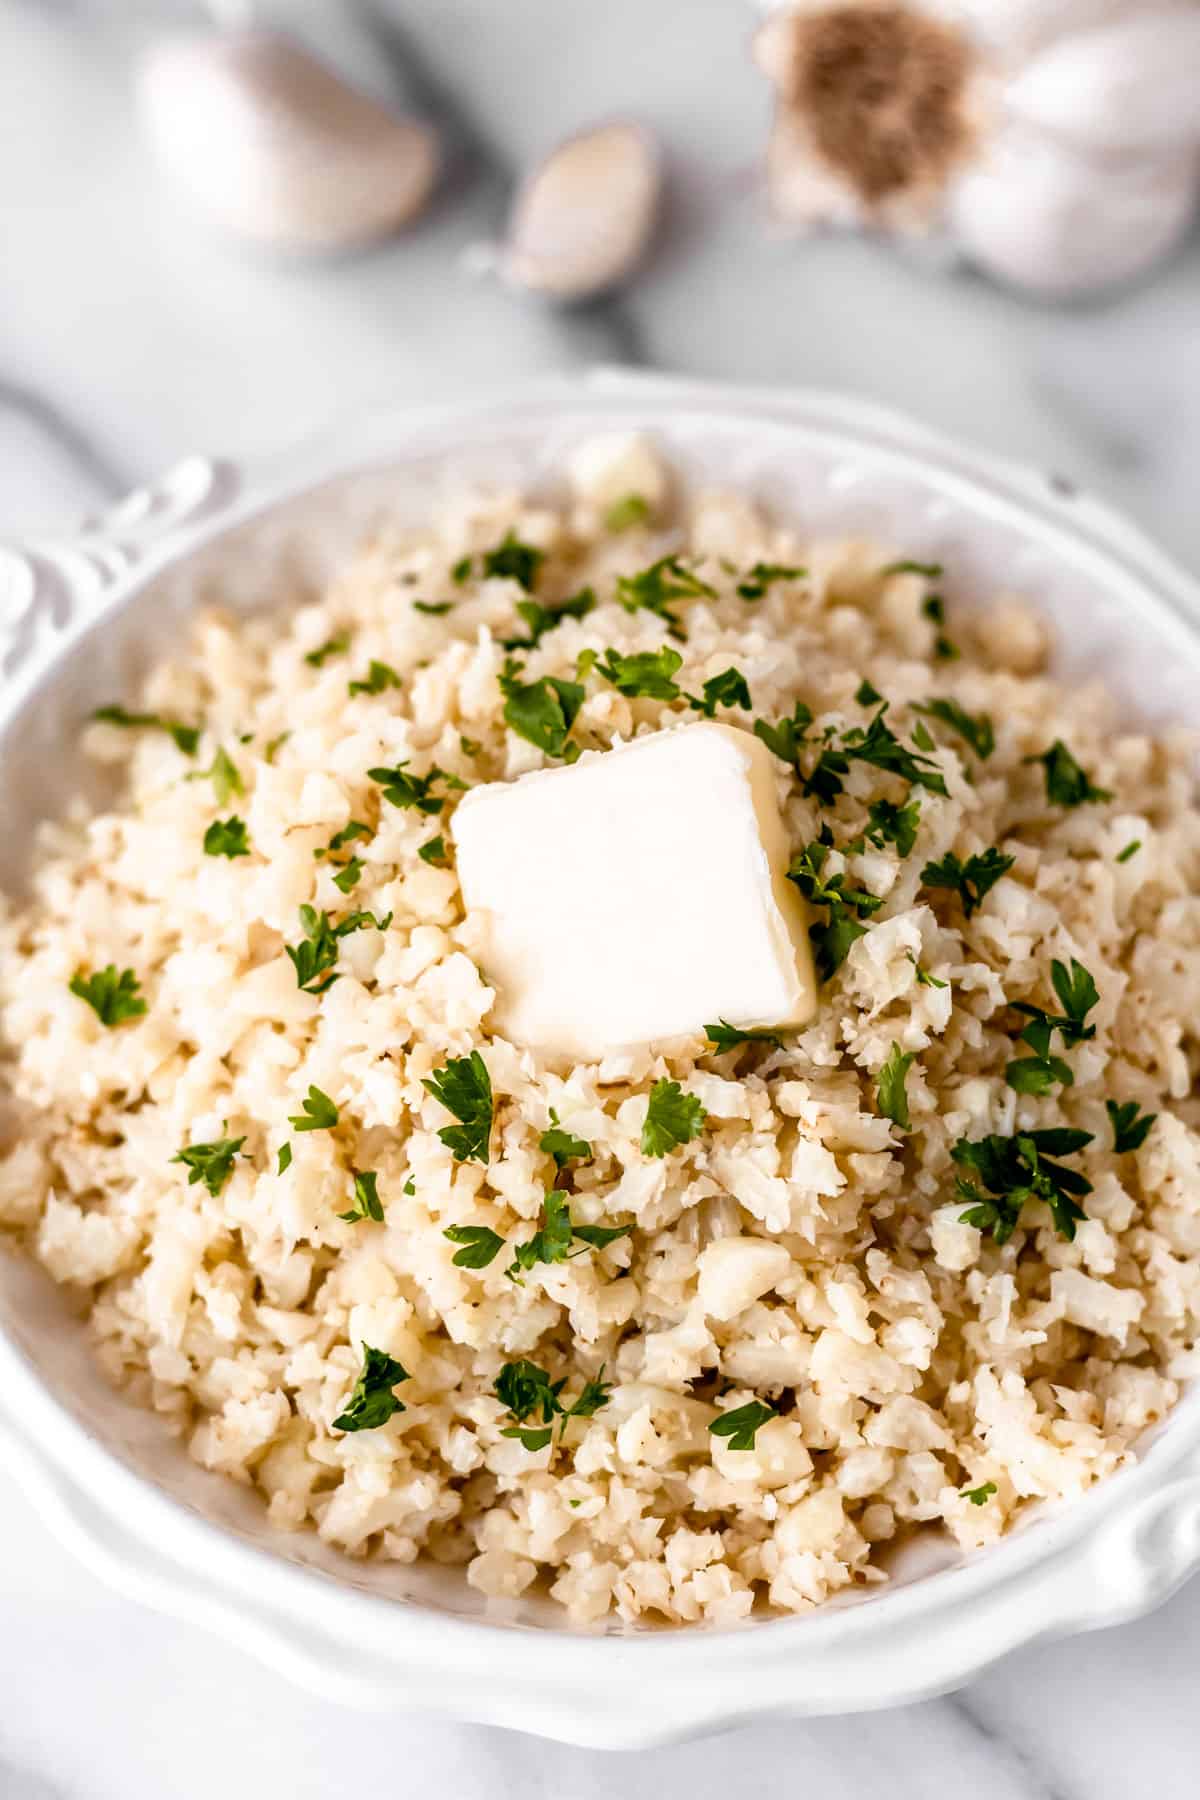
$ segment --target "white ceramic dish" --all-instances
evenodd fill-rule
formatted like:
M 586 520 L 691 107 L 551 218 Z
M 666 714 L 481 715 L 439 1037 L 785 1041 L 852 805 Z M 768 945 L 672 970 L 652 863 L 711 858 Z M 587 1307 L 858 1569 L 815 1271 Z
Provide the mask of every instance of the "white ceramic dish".
M 526 1602 L 500 1610 L 447 1570 L 348 1563 L 311 1536 L 273 1533 L 254 1497 L 191 1464 L 152 1417 L 114 1395 L 94 1370 L 81 1332 L 44 1276 L 17 1258 L 0 1255 L 0 1462 L 27 1487 L 40 1512 L 93 1568 L 140 1601 L 209 1626 L 321 1693 L 360 1708 L 424 1711 L 535 1730 L 569 1741 L 609 1747 L 647 1746 L 757 1717 L 874 1708 L 949 1689 L 1024 1642 L 1108 1623 L 1151 1607 L 1200 1563 L 1200 1391 L 1187 1397 L 1135 1467 L 965 1564 L 914 1547 L 889 1586 L 852 1605 L 725 1630 L 570 1633 Z M 846 527 L 949 565 L 956 605 L 1007 587 L 1027 592 L 1060 629 L 1062 668 L 1074 678 L 1102 671 L 1131 713 L 1152 721 L 1197 716 L 1200 697 L 1200 590 L 1127 526 L 1056 479 L 990 462 L 880 412 L 821 395 L 783 395 L 601 373 L 584 380 L 552 381 L 473 410 L 392 413 L 254 476 L 193 459 L 67 543 L 0 547 L 0 845 L 6 884 L 19 884 L 29 824 L 87 779 L 74 760 L 78 720 L 92 704 L 127 692 L 136 667 L 177 633 L 182 615 L 219 583 L 224 599 L 246 607 L 268 603 L 277 575 L 316 581 L 383 509 L 416 518 L 453 482 L 546 484 L 567 448 L 594 430 L 636 425 L 656 434 L 687 481 L 733 483 L 818 531 Z

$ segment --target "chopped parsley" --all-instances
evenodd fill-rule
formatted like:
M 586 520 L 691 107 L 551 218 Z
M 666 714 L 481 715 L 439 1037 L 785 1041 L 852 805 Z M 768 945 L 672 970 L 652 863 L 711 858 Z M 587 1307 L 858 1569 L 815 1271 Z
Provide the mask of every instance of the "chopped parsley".
M 470 555 L 464 555 L 450 567 L 450 579 L 457 585 L 463 585 L 469 580 L 472 568 L 472 559 Z
M 445 616 L 453 607 L 454 601 L 429 602 L 418 599 L 412 602 L 414 610 L 424 615 L 438 617 Z
M 754 733 L 782 760 L 790 764 L 802 780 L 804 795 L 817 798 L 822 804 L 832 804 L 843 791 L 851 763 L 857 761 L 895 775 L 909 783 L 943 795 L 947 792 L 945 781 L 935 761 L 925 751 L 934 745 L 919 725 L 914 735 L 916 750 L 905 746 L 884 720 L 889 705 L 884 701 L 866 728 L 856 727 L 839 735 L 832 726 L 825 729 L 813 768 L 805 776 L 799 759 L 813 715 L 804 702 L 797 702 L 792 717 L 773 725 L 762 719 L 755 721 Z
M 223 1139 L 208 1143 L 182 1147 L 170 1161 L 184 1165 L 189 1169 L 188 1186 L 202 1181 L 212 1197 L 219 1197 L 231 1173 L 234 1159 L 246 1140 L 244 1136 L 236 1139 Z
M 865 934 L 866 928 L 859 920 L 879 910 L 884 900 L 864 889 L 848 887 L 845 872 L 827 877 L 824 872 L 831 844 L 822 838 L 809 843 L 793 858 L 786 875 L 812 905 L 827 908 L 827 920 L 813 924 L 809 931 L 817 970 L 823 980 L 828 981 L 844 961 L 853 943 Z
M 948 987 L 949 983 L 932 975 L 929 971 L 925 969 L 911 950 L 908 954 L 909 959 L 913 964 L 918 984 L 936 989 L 944 989 Z
M 407 760 L 393 767 L 373 767 L 367 771 L 368 778 L 382 786 L 384 799 L 402 809 L 414 809 L 426 815 L 435 815 L 441 812 L 445 804 L 445 797 L 433 793 L 434 784 L 439 782 L 452 789 L 464 789 L 466 785 L 460 778 L 435 766 L 423 776 L 409 774 Z
M 906 1086 L 907 1074 L 915 1058 L 915 1053 L 902 1053 L 898 1043 L 893 1042 L 887 1058 L 878 1073 L 877 1095 L 880 1112 L 894 1123 L 904 1133 L 912 1129 Z
M 920 800 L 913 800 L 904 805 L 897 805 L 885 798 L 871 803 L 863 837 L 878 849 L 888 842 L 894 843 L 901 857 L 909 856 L 915 844 L 921 817 Z
M 264 750 L 264 760 L 269 764 L 273 764 L 278 750 L 291 736 L 290 730 L 285 730 L 266 742 Z
M 361 839 L 369 840 L 374 834 L 370 826 L 360 820 L 352 820 L 331 838 L 327 849 L 332 852 L 342 849 L 351 842 Z
M 1048 1094 L 1055 1083 L 1065 1086 L 1074 1085 L 1074 1074 L 1064 1059 L 1050 1054 L 1053 1034 L 1058 1031 L 1065 1049 L 1094 1037 L 1095 1027 L 1086 1025 L 1087 1015 L 1098 1002 L 1099 994 L 1090 972 L 1073 957 L 1069 968 L 1057 959 L 1052 962 L 1052 983 L 1064 1010 L 1062 1015 L 1052 1015 L 1029 1003 L 1016 1001 L 1013 1008 L 1029 1018 L 1018 1039 L 1029 1047 L 1034 1054 L 1010 1062 L 1006 1069 L 1006 1081 L 1018 1093 L 1042 1096 Z
M 934 698 L 912 708 L 919 714 L 936 719 L 962 738 L 981 760 L 991 756 L 995 748 L 995 734 L 991 718 L 987 714 L 970 715 L 954 700 L 947 698 Z
M 523 667 L 510 656 L 499 675 L 500 689 L 505 698 L 503 716 L 510 729 L 549 755 L 573 762 L 580 754 L 579 746 L 569 741 L 568 735 L 586 697 L 583 685 L 548 675 L 530 683 L 520 682 Z
M 525 1358 L 503 1365 L 497 1376 L 494 1392 L 515 1423 L 503 1429 L 501 1435 L 519 1440 L 527 1450 L 538 1452 L 551 1444 L 557 1423 L 560 1441 L 567 1425 L 574 1417 L 591 1417 L 608 1403 L 613 1385 L 605 1382 L 603 1364 L 597 1377 L 586 1381 L 577 1400 L 565 1406 L 560 1396 L 566 1384 L 565 1378 L 552 1382 L 547 1371 Z
M 617 1227 L 575 1225 L 571 1219 L 568 1199 L 559 1189 L 551 1189 L 544 1194 L 543 1223 L 531 1238 L 514 1246 L 514 1259 L 504 1272 L 509 1278 L 519 1281 L 521 1274 L 540 1264 L 559 1264 L 582 1254 L 584 1248 L 603 1248 L 632 1232 L 632 1225 Z M 572 1245 L 577 1239 L 581 1247 L 573 1250 Z
M 343 654 L 350 648 L 350 632 L 344 631 L 327 640 L 323 645 L 305 654 L 304 661 L 313 668 L 321 668 L 330 657 Z
M 484 577 L 504 577 L 514 580 L 527 592 L 533 592 L 542 565 L 545 560 L 545 552 L 522 542 L 510 530 L 499 546 L 483 554 L 482 569 Z
M 374 929 L 385 932 L 392 922 L 393 914 L 389 913 L 379 916 L 368 910 L 357 909 L 349 913 L 334 926 L 335 936 L 339 939 L 363 929 Z
M 147 1013 L 147 1003 L 140 993 L 140 980 L 130 968 L 119 971 L 113 963 L 88 976 L 79 970 L 70 980 L 69 991 L 89 1005 L 103 1025 L 110 1028 Z
M 944 634 L 945 616 L 945 603 L 941 594 L 931 593 L 922 602 L 922 615 L 935 626 L 934 651 L 935 658 L 940 661 L 956 660 L 961 653 L 958 647 Z
M 293 1151 L 290 1143 L 286 1142 L 278 1150 L 277 1167 L 277 1174 L 281 1175 L 287 1171 L 293 1160 Z
M 303 937 L 297 946 L 285 945 L 285 950 L 294 967 L 299 988 L 317 995 L 324 993 L 340 976 L 331 972 L 338 958 L 338 938 L 327 914 L 306 904 L 299 908 Z
M 986 1192 L 960 1174 L 955 1180 L 959 1198 L 969 1203 L 959 1220 L 991 1234 L 1001 1246 L 1012 1237 L 1025 1202 L 1041 1199 L 1049 1207 L 1056 1230 L 1065 1238 L 1073 1241 L 1077 1224 L 1087 1217 L 1077 1201 L 1092 1191 L 1092 1185 L 1082 1174 L 1054 1159 L 1074 1154 L 1093 1141 L 1091 1133 L 1069 1128 L 1057 1128 L 1005 1136 L 991 1134 L 978 1141 L 958 1140 L 950 1155 L 959 1166 L 974 1171 Z
M 528 637 L 504 640 L 504 648 L 509 651 L 534 648 L 547 633 L 568 618 L 583 619 L 596 607 L 596 597 L 591 587 L 586 588 L 562 601 L 543 604 L 529 598 L 516 603 L 516 610 L 528 629 Z
M 983 1505 L 999 1491 L 995 1482 L 987 1481 L 974 1488 L 961 1490 L 962 1497 L 966 1499 L 971 1505 L 978 1507 Z
M 1111 792 L 1094 785 L 1062 740 L 1056 740 L 1047 752 L 1022 759 L 1028 764 L 1041 763 L 1044 769 L 1047 802 L 1069 808 L 1074 808 L 1086 803 L 1103 803 L 1111 800 L 1113 796 Z
M 473 758 L 481 754 L 482 746 L 480 742 L 460 733 L 459 743 L 463 754 Z
M 1140 1114 L 1139 1104 L 1135 1101 L 1120 1104 L 1110 1100 L 1106 1102 L 1106 1108 L 1113 1131 L 1113 1150 L 1117 1155 L 1140 1149 L 1158 1116 L 1154 1113 Z
M 1134 839 L 1125 846 L 1115 859 L 1118 864 L 1122 864 L 1130 860 L 1138 851 L 1141 847 L 1141 840 Z
M 235 815 L 223 820 L 217 820 L 210 824 L 204 835 L 203 846 L 204 853 L 211 856 L 224 856 L 230 859 L 250 855 L 247 828 L 243 820 Z
M 402 684 L 399 675 L 390 665 L 382 661 L 371 659 L 368 665 L 368 672 L 365 678 L 349 681 L 348 691 L 351 696 L 358 694 L 377 695 L 389 688 L 400 688 Z
M 801 701 L 796 701 L 791 717 L 782 719 L 773 725 L 765 719 L 755 720 L 753 732 L 780 760 L 788 764 L 800 774 L 800 754 L 806 742 L 806 733 L 813 720 L 812 711 Z
M 358 882 L 361 877 L 364 865 L 357 856 L 351 858 L 339 872 L 333 877 L 334 885 L 344 894 L 348 894 Z
M 871 707 L 881 702 L 884 698 L 868 679 L 864 678 L 856 691 L 855 698 L 857 704 L 866 707 Z
M 702 692 L 702 698 L 689 697 L 689 706 L 710 719 L 714 717 L 718 706 L 731 708 L 738 707 L 748 711 L 752 706 L 752 699 L 746 678 L 742 672 L 732 666 L 704 682 Z
M 352 1171 L 353 1185 L 353 1204 L 349 1210 L 338 1215 L 344 1221 L 350 1223 L 366 1221 L 384 1223 L 384 1207 L 377 1190 L 377 1174 L 370 1171 Z
M 684 1092 L 678 1082 L 664 1078 L 657 1081 L 651 1092 L 640 1140 L 642 1153 L 648 1157 L 657 1158 L 697 1137 L 702 1131 L 707 1114 L 700 1100 L 695 1096 Z
M 289 1123 L 299 1132 L 332 1129 L 337 1126 L 339 1119 L 339 1109 L 330 1097 L 317 1087 L 310 1084 L 306 1098 L 302 1102 L 301 1114 L 289 1116 Z
M 1003 854 L 993 847 L 980 854 L 969 856 L 964 864 L 952 851 L 939 862 L 928 862 L 921 872 L 921 881 L 926 887 L 950 890 L 959 894 L 965 916 L 969 919 L 978 908 L 987 894 L 1015 863 L 1015 857 Z
M 708 1430 L 711 1435 L 728 1439 L 728 1449 L 738 1451 L 753 1450 L 758 1430 L 771 1419 L 778 1416 L 775 1408 L 764 1402 L 756 1400 L 724 1412 L 709 1424 Z
M 489 1142 L 493 1119 L 493 1095 L 487 1067 L 478 1051 L 472 1051 L 468 1057 L 450 1058 L 443 1068 L 423 1080 L 423 1086 L 459 1121 L 458 1125 L 441 1128 L 438 1132 L 439 1139 L 450 1149 L 455 1160 L 487 1163 Z
M 407 1410 L 393 1392 L 396 1385 L 411 1378 L 402 1364 L 381 1351 L 364 1344 L 362 1369 L 344 1412 L 332 1421 L 332 1428 L 344 1432 L 354 1432 L 383 1425 L 395 1414 Z
M 842 735 L 841 755 L 897 775 L 908 783 L 942 795 L 947 793 L 945 781 L 937 765 L 929 756 L 907 748 L 885 722 L 887 707 L 885 702 L 865 730 L 857 727 Z
M 438 834 L 419 847 L 418 854 L 420 859 L 431 866 L 438 867 L 443 867 L 447 864 L 448 856 L 444 835 Z
M 648 500 L 642 495 L 633 491 L 610 505 L 604 515 L 604 526 L 610 533 L 619 533 L 647 522 L 652 514 Z
M 541 1151 L 552 1156 L 557 1169 L 561 1171 L 569 1161 L 591 1161 L 593 1153 L 591 1144 L 562 1127 L 556 1111 L 551 1107 L 550 1112 L 551 1126 L 539 1137 L 539 1147 Z
M 715 1050 L 723 1052 L 749 1042 L 766 1042 L 777 1048 L 782 1048 L 782 1040 L 776 1033 L 768 1030 L 737 1028 L 722 1020 L 704 1026 L 706 1037 Z
M 702 597 L 715 598 L 715 590 L 692 570 L 685 566 L 677 555 L 667 555 L 637 574 L 617 578 L 616 599 L 630 613 L 646 609 L 666 622 L 669 635 L 680 641 L 686 637 L 679 616 L 672 603 L 678 600 Z
M 92 721 L 103 722 L 126 728 L 144 728 L 160 730 L 168 734 L 182 753 L 189 756 L 194 755 L 198 746 L 201 730 L 155 713 L 133 713 L 118 705 L 108 705 L 95 710 L 91 715 Z
M 443 1235 L 448 1240 L 463 1247 L 456 1252 L 452 1259 L 453 1265 L 471 1269 L 481 1269 L 490 1265 L 503 1246 L 505 1240 L 489 1227 L 452 1225 L 444 1230 Z
M 626 697 L 645 697 L 668 701 L 678 699 L 683 692 L 674 678 L 682 663 L 681 654 L 667 646 L 656 652 L 643 652 L 626 655 L 610 648 L 594 665 L 596 672 Z
M 918 574 L 930 580 L 939 580 L 944 572 L 944 566 L 937 562 L 924 562 L 908 559 L 904 559 L 887 564 L 880 572 L 883 577 L 906 573 Z
M 239 771 L 225 750 L 219 747 L 215 753 L 213 763 L 208 769 L 194 772 L 186 777 L 187 781 L 212 779 L 216 802 L 219 807 L 227 806 L 234 794 L 241 795 L 246 791 Z
M 778 581 L 800 579 L 808 573 L 804 567 L 775 564 L 759 561 L 752 566 L 747 575 L 737 586 L 736 591 L 740 598 L 748 602 L 755 602 L 764 596 L 771 585 Z

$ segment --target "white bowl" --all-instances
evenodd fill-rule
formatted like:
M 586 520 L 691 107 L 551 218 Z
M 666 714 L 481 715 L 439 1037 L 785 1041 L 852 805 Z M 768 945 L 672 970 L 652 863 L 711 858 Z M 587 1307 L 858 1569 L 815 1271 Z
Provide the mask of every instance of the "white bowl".
M 360 1708 L 441 1713 L 604 1747 L 648 1746 L 757 1717 L 874 1708 L 945 1691 L 1023 1643 L 1128 1617 L 1163 1599 L 1200 1561 L 1200 1391 L 1187 1396 L 1136 1465 L 988 1550 L 963 1560 L 917 1542 L 887 1586 L 852 1604 L 725 1629 L 572 1632 L 554 1624 L 544 1603 L 491 1603 L 467 1588 L 460 1571 L 348 1561 L 310 1535 L 273 1532 L 256 1497 L 191 1463 L 154 1416 L 123 1401 L 100 1377 L 62 1296 L 32 1264 L 0 1255 L 0 1463 L 26 1486 L 41 1514 L 97 1572 L 145 1603 L 209 1626 L 322 1694 Z M 638 426 L 657 436 L 687 481 L 731 483 L 816 531 L 847 528 L 946 565 L 956 606 L 1011 588 L 1028 594 L 1058 629 L 1061 669 L 1076 679 L 1101 671 L 1131 714 L 1153 723 L 1200 714 L 1200 590 L 1126 525 L 1058 479 L 993 463 L 878 411 L 819 394 L 789 395 L 601 373 L 584 380 L 551 381 L 470 411 L 394 412 L 253 476 L 197 458 L 84 531 L 74 543 L 0 548 L 0 844 L 6 885 L 20 885 L 31 822 L 92 780 L 77 760 L 78 722 L 95 703 L 128 693 L 136 668 L 178 634 L 182 615 L 219 585 L 224 601 L 249 608 L 268 603 L 282 573 L 296 585 L 317 580 L 383 511 L 417 520 L 452 484 L 551 484 L 565 450 L 596 430 Z

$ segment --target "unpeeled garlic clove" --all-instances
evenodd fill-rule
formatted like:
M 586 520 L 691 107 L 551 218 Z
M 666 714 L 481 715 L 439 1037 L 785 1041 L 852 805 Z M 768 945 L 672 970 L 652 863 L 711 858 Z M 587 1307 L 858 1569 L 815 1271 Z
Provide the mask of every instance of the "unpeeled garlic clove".
M 438 172 L 436 135 L 422 123 L 401 119 L 347 83 L 303 48 L 273 34 L 246 31 L 168 40 L 149 49 L 138 72 L 139 99 L 151 137 L 174 176 L 213 217 L 237 234 L 283 250 L 334 250 L 375 241 L 412 220 L 426 203 Z
M 1129 279 L 1148 267 L 1184 234 L 1196 203 L 1200 175 L 1195 154 L 1179 153 L 1159 157 L 1113 158 L 1101 166 L 1037 135 L 1010 130 L 959 180 L 951 200 L 951 225 L 963 249 L 985 270 L 1004 280 L 1055 299 Z
M 507 280 L 559 300 L 581 301 L 615 286 L 631 273 L 647 251 L 659 213 L 663 183 L 662 158 L 652 133 L 637 124 L 614 122 L 576 135 L 555 148 L 524 182 L 514 202 L 500 267 Z

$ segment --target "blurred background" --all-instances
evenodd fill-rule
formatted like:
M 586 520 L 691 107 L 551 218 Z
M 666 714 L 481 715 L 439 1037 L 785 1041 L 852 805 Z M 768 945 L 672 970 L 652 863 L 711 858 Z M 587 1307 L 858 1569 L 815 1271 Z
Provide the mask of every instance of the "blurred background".
M 1200 242 L 1194 213 L 1200 116 L 1200 11 L 1192 0 L 905 0 L 905 5 L 804 5 L 762 37 L 763 13 L 742 0 L 327 0 L 192 7 L 106 0 L 0 0 L 0 533 L 59 532 L 194 449 L 258 459 L 365 410 L 469 395 L 601 361 L 751 382 L 818 385 L 879 401 L 983 446 L 1070 477 L 1119 504 L 1200 572 Z M 1168 1800 L 1197 1793 L 1194 1688 L 1200 1621 L 1194 1590 L 1131 1627 L 1018 1657 L 962 1696 L 874 1718 L 774 1726 L 707 1745 L 614 1761 L 489 1731 L 350 1717 L 300 1694 L 192 1627 L 147 1615 L 67 1562 L 22 1498 L 0 1483 L 0 1800 L 323 1795 L 358 1780 L 379 1794 L 437 1786 L 449 1796 L 727 1795 L 742 1785 L 918 1799 L 953 1788 L 980 1800 L 1124 1800 L 1149 1782 Z M 880 12 L 863 38 L 827 39 L 829 13 Z

